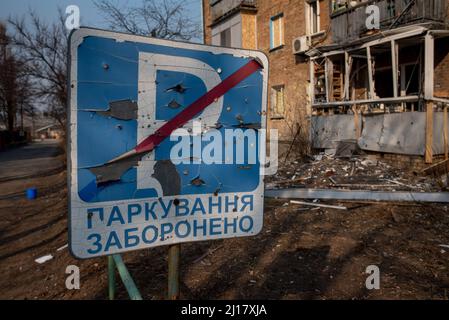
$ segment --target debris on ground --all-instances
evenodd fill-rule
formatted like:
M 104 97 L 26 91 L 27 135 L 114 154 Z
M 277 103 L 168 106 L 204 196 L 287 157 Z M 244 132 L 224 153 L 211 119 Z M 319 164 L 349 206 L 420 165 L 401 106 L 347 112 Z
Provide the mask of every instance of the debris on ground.
M 347 158 L 340 158 L 331 154 L 324 152 L 306 159 L 296 160 L 285 162 L 279 169 L 276 175 L 270 176 L 266 178 L 266 189 L 297 188 L 354 190 L 387 191 L 439 192 L 443 190 L 441 182 L 433 176 L 423 174 L 419 174 L 411 169 L 405 170 L 370 155 L 354 155 L 358 153 L 348 147 L 344 150 L 351 150 L 351 156 Z
M 46 255 L 39 258 L 35 259 L 35 262 L 39 264 L 43 264 L 53 259 L 53 257 L 50 253 L 50 255 Z
M 67 248 L 68 248 L 68 244 L 65 245 L 57 249 L 56 251 L 59 252 Z
M 334 157 L 337 158 L 350 158 L 357 155 L 361 155 L 362 151 L 358 145 L 357 140 L 341 140 L 343 141 L 339 141 L 336 149 Z
M 312 197 L 308 203 L 346 206 L 348 211 L 291 204 L 285 199 L 265 198 L 263 228 L 257 236 L 182 244 L 181 255 L 181 300 L 227 299 L 308 299 L 446 299 L 449 286 L 448 260 L 449 244 L 449 205 L 438 203 L 337 200 L 319 201 Z M 108 298 L 107 261 L 104 257 L 78 261 L 64 248 L 67 243 L 67 203 L 66 172 L 50 175 L 45 179 L 35 178 L 0 183 L 0 272 L 3 276 L 0 282 L 0 299 L 94 299 L 103 300 Z M 365 174 L 374 178 L 375 166 L 365 161 L 365 171 L 359 171 L 358 163 L 367 160 L 374 161 L 384 178 L 415 187 L 407 192 L 417 192 L 427 183 L 430 190 L 438 188 L 432 183 L 432 177 L 416 177 L 365 156 L 351 157 L 358 159 L 332 159 L 331 153 L 323 153 L 320 161 L 312 159 L 288 161 L 276 176 L 268 177 L 277 188 L 325 186 L 339 190 L 331 184 L 344 183 L 339 180 L 354 169 L 354 176 Z M 167 270 L 167 246 L 125 253 L 123 258 L 145 300 L 166 298 Z M 370 265 L 382 266 L 382 284 L 380 290 L 366 290 L 366 267 Z M 68 265 L 77 265 L 82 275 L 81 290 L 67 290 L 65 271 Z M 43 191 L 33 204 L 23 197 L 23 189 L 33 185 Z M 54 256 L 51 262 L 37 265 L 34 259 L 50 254 Z M 129 299 L 126 289 L 119 284 L 116 299 Z M 392 189 L 408 188 L 388 181 L 383 181 L 378 184 L 393 184 Z M 1 197 L 20 192 L 21 196 L 11 198 Z
M 292 200 L 292 201 L 289 202 L 292 204 L 301 205 L 317 207 L 323 208 L 327 208 L 339 210 L 347 210 L 347 208 L 343 206 L 338 206 L 321 204 L 305 202 Z

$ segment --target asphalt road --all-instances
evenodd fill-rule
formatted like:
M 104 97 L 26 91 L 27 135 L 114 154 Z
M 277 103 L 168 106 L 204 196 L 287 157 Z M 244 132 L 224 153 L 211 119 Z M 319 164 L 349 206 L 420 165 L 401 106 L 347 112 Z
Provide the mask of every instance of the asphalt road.
M 34 142 L 25 146 L 0 152 L 0 181 L 5 181 L 12 180 L 16 178 L 23 178 L 36 175 L 58 169 L 61 165 L 61 161 L 57 157 L 62 152 L 59 146 L 60 140 L 43 140 L 45 141 Z

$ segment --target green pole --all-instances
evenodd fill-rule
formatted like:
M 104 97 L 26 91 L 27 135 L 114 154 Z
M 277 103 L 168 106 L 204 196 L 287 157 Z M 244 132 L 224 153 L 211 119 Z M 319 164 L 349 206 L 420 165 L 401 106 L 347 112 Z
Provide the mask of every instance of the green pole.
M 142 297 L 135 283 L 122 259 L 121 255 L 117 254 L 113 256 L 114 262 L 117 267 L 118 272 L 131 300 L 142 300 Z
M 112 256 L 108 256 L 108 286 L 109 296 L 109 300 L 114 300 L 115 298 L 115 264 L 114 260 Z
M 178 300 L 180 295 L 179 284 L 179 277 L 180 255 L 180 245 L 173 245 L 169 246 L 168 253 L 168 300 Z

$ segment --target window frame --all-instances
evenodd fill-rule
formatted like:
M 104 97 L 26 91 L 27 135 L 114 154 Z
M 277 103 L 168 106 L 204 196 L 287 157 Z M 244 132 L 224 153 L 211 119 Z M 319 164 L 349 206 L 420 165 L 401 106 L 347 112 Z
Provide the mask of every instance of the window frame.
M 270 51 L 275 50 L 281 48 L 285 45 L 284 38 L 284 14 L 280 13 L 270 17 Z M 274 45 L 274 22 L 279 19 L 281 19 L 280 23 L 279 32 L 279 45 L 275 46 Z
M 271 119 L 284 119 L 285 113 L 285 84 L 279 84 L 281 85 L 277 85 L 271 86 L 271 104 L 270 102 Z M 277 105 L 278 99 L 277 101 L 278 97 L 277 95 L 280 91 L 282 94 L 282 109 L 280 113 L 279 106 Z
M 321 28 L 321 8 L 320 4 L 321 0 L 307 0 L 306 2 L 305 0 L 306 10 L 306 34 L 309 36 L 314 36 L 319 35 L 323 33 L 323 31 Z M 313 9 L 315 4 L 316 6 L 316 21 L 317 27 L 316 25 L 317 31 L 315 32 L 313 31 L 314 27 L 313 22 L 314 20 L 312 14 L 313 16 Z
M 220 46 L 225 47 L 232 47 L 232 27 L 230 27 L 223 30 L 219 33 L 220 35 Z

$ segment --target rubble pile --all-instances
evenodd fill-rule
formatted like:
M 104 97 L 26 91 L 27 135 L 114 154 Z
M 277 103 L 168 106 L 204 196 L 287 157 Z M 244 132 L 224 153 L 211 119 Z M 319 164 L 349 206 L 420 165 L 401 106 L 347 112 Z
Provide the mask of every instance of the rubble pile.
M 266 178 L 266 189 L 299 188 L 334 189 L 347 190 L 398 191 L 429 192 L 442 191 L 442 186 L 438 180 L 431 176 L 427 176 L 420 173 L 397 168 L 392 165 L 369 155 L 354 155 L 348 158 L 337 158 L 331 154 L 322 153 L 305 160 L 301 160 L 281 162 L 277 174 Z

